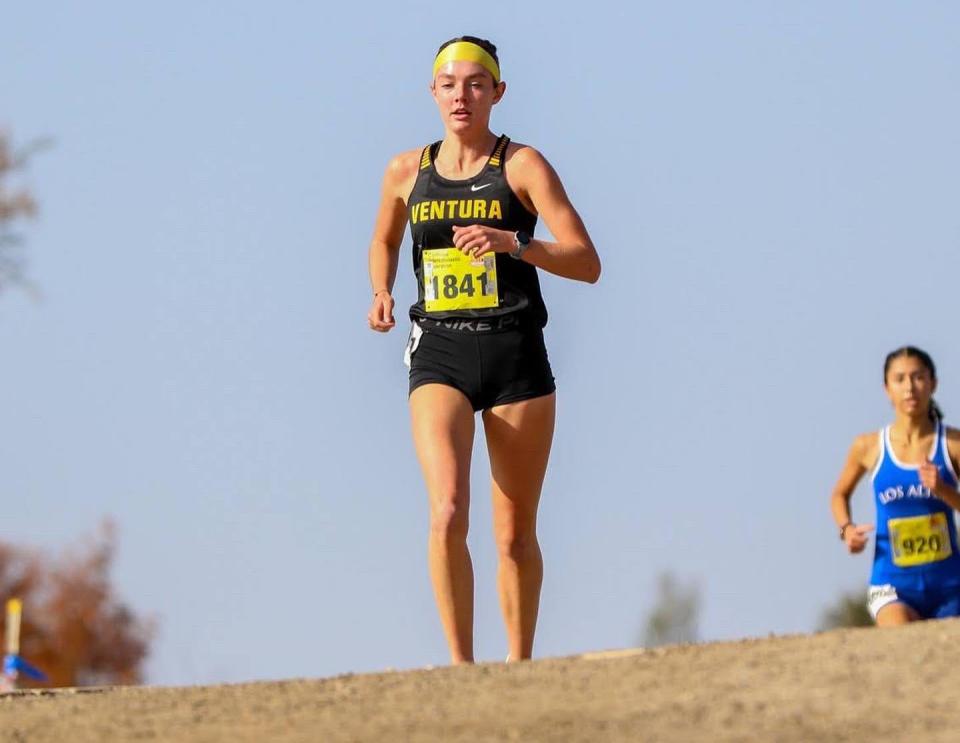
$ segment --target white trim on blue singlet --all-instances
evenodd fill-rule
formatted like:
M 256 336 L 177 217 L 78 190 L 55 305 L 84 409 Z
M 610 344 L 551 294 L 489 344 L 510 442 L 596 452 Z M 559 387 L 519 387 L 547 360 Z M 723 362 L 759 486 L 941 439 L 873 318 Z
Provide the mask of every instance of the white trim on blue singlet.
M 940 426 L 942 434 L 942 439 L 941 448 L 946 467 L 953 476 L 955 481 L 960 485 L 960 478 L 958 478 L 951 460 L 947 443 L 947 435 L 946 426 L 940 421 Z
M 879 455 L 871 477 L 871 481 L 875 480 L 883 464 L 885 454 L 884 429 L 882 429 L 878 431 L 879 445 Z
M 900 462 L 897 458 L 889 438 L 890 425 L 883 429 L 883 433 L 885 437 L 885 441 L 890 458 L 894 465 L 905 470 L 915 471 L 919 470 L 920 464 L 908 464 Z M 932 460 L 936 455 L 937 450 L 939 446 L 939 428 L 936 433 L 931 451 L 928 458 Z

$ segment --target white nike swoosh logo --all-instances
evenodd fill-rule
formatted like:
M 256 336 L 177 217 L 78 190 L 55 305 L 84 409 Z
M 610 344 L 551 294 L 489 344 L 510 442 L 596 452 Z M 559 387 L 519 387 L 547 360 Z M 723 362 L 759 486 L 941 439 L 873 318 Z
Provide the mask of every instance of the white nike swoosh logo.
M 486 183 L 488 184 L 479 185 L 475 184 L 471 186 L 471 191 L 478 191 L 493 185 L 492 183 Z

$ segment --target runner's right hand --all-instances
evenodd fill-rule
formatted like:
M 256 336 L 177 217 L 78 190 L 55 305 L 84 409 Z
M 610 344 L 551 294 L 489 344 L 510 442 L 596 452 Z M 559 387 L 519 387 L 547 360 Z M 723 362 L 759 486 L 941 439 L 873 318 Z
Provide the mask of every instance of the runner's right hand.
M 865 524 L 861 525 L 853 524 L 844 530 L 844 541 L 850 554 L 861 553 L 868 543 L 868 535 L 875 527 L 871 524 Z
M 392 329 L 396 324 L 393 315 L 394 301 L 391 295 L 388 291 L 380 291 L 374 296 L 372 305 L 368 315 L 368 322 L 371 329 L 376 331 L 385 333 Z

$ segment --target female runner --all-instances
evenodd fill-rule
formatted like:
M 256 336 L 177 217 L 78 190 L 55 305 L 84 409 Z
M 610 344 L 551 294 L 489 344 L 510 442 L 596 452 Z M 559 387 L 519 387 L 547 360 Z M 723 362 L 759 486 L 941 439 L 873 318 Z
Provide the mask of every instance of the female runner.
M 851 554 L 863 551 L 874 525 L 852 523 L 848 501 L 862 475 L 871 470 L 877 517 L 875 554 L 867 605 L 878 626 L 898 625 L 917 620 L 960 615 L 960 556 L 953 510 L 960 509 L 957 472 L 960 468 L 960 431 L 946 427 L 933 397 L 937 384 L 935 366 L 928 353 L 908 345 L 887 355 L 884 367 L 884 384 L 894 409 L 894 422 L 879 432 L 866 433 L 855 439 L 832 496 L 831 507 L 842 540 Z
M 557 174 L 539 151 L 490 132 L 490 112 L 506 93 L 494 44 L 468 35 L 443 44 L 434 61 L 431 91 L 445 129 L 442 141 L 397 155 L 387 166 L 368 260 L 374 296 L 368 318 L 370 329 L 385 333 L 395 327 L 393 289 L 405 224 L 411 225 L 413 267 L 418 283 L 418 301 L 409 309 L 412 326 L 407 348 L 413 438 L 428 492 L 430 509 L 428 556 L 433 590 L 453 663 L 473 662 L 474 578 L 467 545 L 470 466 L 477 410 L 481 415 L 490 459 L 495 537 L 498 548 L 498 590 L 508 638 L 510 660 L 531 658 L 544 565 L 536 534 L 537 509 L 554 431 L 555 387 L 542 336 L 547 317 L 536 270 L 593 283 L 600 277 L 600 261 L 586 229 L 568 198 Z M 537 216 L 541 216 L 557 242 L 533 238 Z

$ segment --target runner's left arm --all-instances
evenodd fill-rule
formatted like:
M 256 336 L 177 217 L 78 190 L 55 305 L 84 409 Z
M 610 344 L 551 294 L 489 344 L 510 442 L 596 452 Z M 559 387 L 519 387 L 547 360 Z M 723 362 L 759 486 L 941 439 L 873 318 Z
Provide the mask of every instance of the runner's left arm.
M 521 259 L 558 276 L 594 283 L 599 279 L 601 268 L 600 259 L 581 218 L 572 205 L 557 174 L 543 156 L 531 147 L 521 146 L 517 152 L 509 156 L 506 164 L 508 180 L 511 187 L 528 209 L 542 216 L 548 229 L 557 239 L 556 243 L 532 238 Z M 475 224 L 467 226 L 454 226 L 454 245 L 461 250 L 479 257 L 489 252 L 510 253 L 516 250 L 515 234 L 509 231 Z
M 920 465 L 919 474 L 922 484 L 933 492 L 936 497 L 945 502 L 955 510 L 960 510 L 960 493 L 941 478 L 938 468 L 928 461 Z M 960 432 L 954 429 L 947 428 L 947 454 L 953 467 L 954 472 L 960 471 Z
M 524 253 L 522 259 L 546 271 L 564 277 L 595 284 L 601 274 L 601 262 L 592 241 L 580 216 L 572 204 L 557 173 L 543 155 L 531 147 L 523 147 L 515 153 L 510 164 L 510 176 L 515 174 L 516 190 L 521 197 L 526 196 L 543 219 L 556 242 L 535 239 L 531 240 L 529 249 Z

